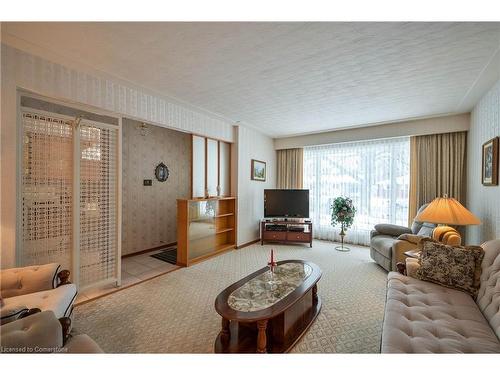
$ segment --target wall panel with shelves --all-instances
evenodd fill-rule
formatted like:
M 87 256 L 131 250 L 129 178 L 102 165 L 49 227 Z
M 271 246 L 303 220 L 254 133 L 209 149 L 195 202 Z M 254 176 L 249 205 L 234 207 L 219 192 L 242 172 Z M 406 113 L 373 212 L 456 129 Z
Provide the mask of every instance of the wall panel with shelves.
M 228 250 L 236 247 L 236 197 L 213 197 L 215 198 L 197 199 L 178 199 L 177 204 L 177 215 L 178 245 L 177 264 L 183 266 L 187 266 L 216 255 Z

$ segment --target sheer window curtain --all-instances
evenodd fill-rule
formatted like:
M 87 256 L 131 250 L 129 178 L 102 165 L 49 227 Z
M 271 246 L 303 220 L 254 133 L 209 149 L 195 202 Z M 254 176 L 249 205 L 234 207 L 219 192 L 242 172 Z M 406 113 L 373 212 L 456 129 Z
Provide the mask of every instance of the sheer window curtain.
M 369 233 L 377 223 L 391 223 L 401 225 L 406 225 L 408 216 L 409 172 L 409 137 L 379 140 L 355 142 L 321 146 L 305 147 L 304 152 L 304 188 L 310 190 L 310 214 L 313 221 L 315 238 L 336 241 L 340 241 L 339 228 L 330 226 L 331 205 L 334 198 L 343 195 L 351 198 L 357 210 L 353 226 L 347 230 L 345 241 L 354 244 L 369 245 Z

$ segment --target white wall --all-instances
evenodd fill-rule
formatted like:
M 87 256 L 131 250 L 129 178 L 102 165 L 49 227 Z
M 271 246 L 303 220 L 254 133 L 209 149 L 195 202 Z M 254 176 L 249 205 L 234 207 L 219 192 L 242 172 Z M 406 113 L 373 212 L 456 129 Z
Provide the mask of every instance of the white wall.
M 446 116 L 398 122 L 341 130 L 275 139 L 275 149 L 285 149 L 326 144 L 330 144 L 355 141 L 379 139 L 395 137 L 441 133 L 464 131 L 469 130 L 470 120 L 470 116 L 468 112 L 463 114 Z
M 241 126 L 236 126 L 237 148 L 237 168 L 236 172 L 238 177 L 237 185 L 238 207 L 238 220 L 237 245 L 241 245 L 260 238 L 259 227 L 259 221 L 264 216 L 263 203 L 263 195 L 264 189 L 272 188 L 276 188 L 276 152 L 274 149 L 273 139 L 255 130 Z M 261 160 L 266 162 L 267 172 L 267 177 L 265 182 L 251 180 L 251 159 Z
M 490 239 L 500 238 L 500 186 L 482 186 L 481 179 L 482 144 L 494 137 L 500 136 L 500 81 L 498 81 L 482 99 L 478 103 L 474 108 L 471 115 L 471 125 L 468 137 L 468 168 L 467 207 L 482 220 L 482 224 L 478 226 L 471 226 L 467 227 L 467 242 L 471 244 L 479 244 Z
M 62 65 L 2 44 L 1 49 L 1 130 L 0 156 L 1 186 L 1 210 L 0 214 L 1 232 L 1 264 L 3 268 L 15 266 L 16 232 L 16 180 L 17 144 L 16 140 L 17 100 L 17 89 L 25 89 L 49 97 L 72 103 L 77 103 L 134 119 L 138 119 L 161 126 L 174 128 L 183 131 L 209 136 L 228 141 L 233 141 L 233 133 L 232 124 L 210 115 L 167 100 L 143 89 L 91 70 L 79 70 L 73 67 Z

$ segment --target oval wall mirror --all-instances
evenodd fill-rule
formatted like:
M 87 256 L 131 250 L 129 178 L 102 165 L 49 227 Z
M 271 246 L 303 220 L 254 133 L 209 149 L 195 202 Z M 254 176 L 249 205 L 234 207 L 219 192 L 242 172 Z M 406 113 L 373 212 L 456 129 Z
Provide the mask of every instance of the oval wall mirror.
M 156 166 L 155 171 L 155 176 L 157 180 L 161 182 L 165 182 L 168 179 L 169 175 L 169 170 L 167 166 L 163 163 L 162 162 Z

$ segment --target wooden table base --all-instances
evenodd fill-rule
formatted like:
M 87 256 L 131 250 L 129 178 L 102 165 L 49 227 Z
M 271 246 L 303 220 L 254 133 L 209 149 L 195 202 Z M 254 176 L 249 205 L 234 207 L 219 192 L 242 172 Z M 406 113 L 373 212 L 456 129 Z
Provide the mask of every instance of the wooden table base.
M 216 339 L 214 349 L 215 353 L 284 353 L 289 352 L 302 336 L 305 334 L 320 312 L 322 303 L 320 298 L 317 294 L 317 288 L 316 285 L 292 306 L 287 310 L 277 316 L 268 320 L 262 320 L 252 323 L 222 320 L 222 329 Z

